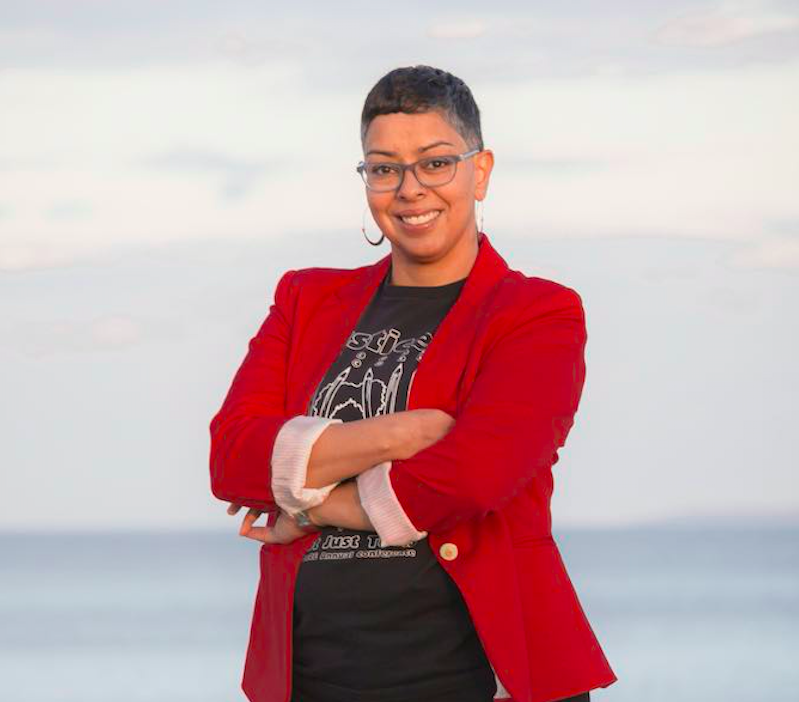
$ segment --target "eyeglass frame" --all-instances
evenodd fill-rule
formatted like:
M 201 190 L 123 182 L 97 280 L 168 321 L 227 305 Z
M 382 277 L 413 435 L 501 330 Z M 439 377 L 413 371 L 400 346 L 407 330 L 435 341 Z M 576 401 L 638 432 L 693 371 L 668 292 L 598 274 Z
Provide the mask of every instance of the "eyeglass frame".
M 434 188 L 449 184 L 454 178 L 457 172 L 457 164 L 483 151 L 485 149 L 473 149 L 461 154 L 442 154 L 438 156 L 427 156 L 409 164 L 404 164 L 396 162 L 384 161 L 377 162 L 373 165 L 380 165 L 387 164 L 401 168 L 401 174 L 399 182 L 397 186 L 393 188 L 385 190 L 378 190 L 370 186 L 366 180 L 364 173 L 367 163 L 364 159 L 357 164 L 356 169 L 367 188 L 377 192 L 385 193 L 399 190 L 402 186 L 404 182 L 404 178 L 407 170 L 413 170 L 414 176 L 423 187 L 429 187 Z M 431 159 L 442 158 L 455 158 L 455 169 L 451 178 L 446 183 L 442 183 L 432 186 L 424 185 L 419 178 L 416 170 L 416 166 L 423 161 Z

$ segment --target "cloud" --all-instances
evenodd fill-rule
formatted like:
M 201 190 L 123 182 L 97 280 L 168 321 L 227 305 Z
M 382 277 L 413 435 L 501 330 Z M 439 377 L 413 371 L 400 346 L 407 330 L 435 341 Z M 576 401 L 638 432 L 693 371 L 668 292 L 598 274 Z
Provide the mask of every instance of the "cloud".
M 799 29 L 799 16 L 780 14 L 753 10 L 749 11 L 723 7 L 715 10 L 695 12 L 673 19 L 662 26 L 655 35 L 656 40 L 663 44 L 690 47 L 710 47 L 730 45 L 751 38 L 775 33 L 795 31 Z
M 730 285 L 716 286 L 706 289 L 698 299 L 718 311 L 729 314 L 743 316 L 752 316 L 763 309 L 763 295 L 761 290 L 744 289 Z
M 0 241 L 0 272 L 19 272 L 64 267 L 80 259 L 81 253 L 72 246 L 59 246 L 42 242 L 12 242 Z
M 367 60 L 381 42 L 373 38 L 367 46 L 357 40 L 320 70 L 321 47 L 295 66 L 284 62 L 246 68 L 219 59 L 169 67 L 148 54 L 152 67 L 120 71 L 112 64 L 94 70 L 6 68 L 1 82 L 4 126 L 0 163 L 0 271 L 27 271 L 84 261 L 95 251 L 124 251 L 126 247 L 210 238 L 274 238 L 300 230 L 358 229 L 364 207 L 362 186 L 352 168 L 361 155 L 357 126 L 365 90 L 384 68 Z M 795 144 L 799 101 L 791 88 L 799 75 L 799 61 L 738 61 L 744 55 L 760 58 L 764 51 L 712 52 L 659 51 L 639 40 L 654 25 L 650 9 L 634 15 L 618 34 L 618 46 L 636 42 L 636 54 L 616 55 L 606 44 L 614 18 L 590 17 L 599 24 L 597 39 L 564 60 L 564 46 L 551 47 L 555 36 L 580 44 L 587 20 L 568 35 L 566 16 L 525 23 L 519 9 L 506 20 L 520 30 L 505 41 L 509 28 L 491 15 L 479 20 L 401 19 L 402 36 L 436 50 L 428 58 L 446 55 L 473 86 L 481 108 L 486 145 L 494 150 L 496 161 L 485 224 L 507 230 L 520 227 L 546 235 L 587 232 L 597 235 L 680 236 L 754 242 L 762 234 L 780 235 L 765 226 L 766 219 L 797 217 Z M 266 27 L 237 17 L 201 33 L 208 42 L 225 35 L 224 51 L 236 57 L 259 51 Z M 736 64 L 723 71 L 712 61 L 682 70 L 648 71 L 652 59 L 672 61 L 679 53 L 692 62 L 695 55 L 727 57 Z M 345 61 L 359 64 L 347 79 L 361 84 L 357 92 L 334 80 L 320 94 L 294 75 L 326 80 Z M 497 50 L 477 59 L 470 40 L 423 39 L 427 26 L 443 37 L 464 37 L 485 32 Z M 555 71 L 546 78 L 528 71 L 530 53 L 544 55 Z M 561 73 L 561 66 L 605 66 L 601 75 Z M 321 46 L 316 36 L 332 29 L 315 22 L 302 40 Z M 528 46 L 516 62 L 505 61 L 510 49 L 525 41 Z M 129 29 L 122 22 L 109 25 L 122 34 Z M 502 63 L 524 77 L 509 76 Z
M 487 25 L 485 21 L 478 19 L 458 19 L 456 20 L 436 22 L 429 27 L 426 33 L 428 37 L 434 38 L 451 39 L 469 39 L 478 37 L 484 35 L 487 30 Z
M 93 319 L 81 320 L 27 320 L 8 325 L 0 330 L 0 337 L 4 349 L 18 352 L 27 357 L 40 357 L 63 353 L 85 353 L 123 350 L 153 340 L 173 340 L 181 338 L 184 334 L 183 323 L 177 319 L 144 319 L 125 314 L 108 314 Z
M 46 215 L 49 219 L 67 221 L 84 219 L 90 216 L 93 210 L 91 204 L 85 201 L 77 200 L 64 200 L 52 203 L 46 210 Z
M 221 189 L 223 196 L 229 199 L 241 197 L 247 194 L 262 176 L 285 172 L 289 165 L 286 161 L 279 163 L 277 159 L 269 160 L 248 160 L 229 156 L 221 153 L 201 149 L 179 148 L 143 160 L 146 166 L 165 171 L 207 173 L 220 176 L 222 182 Z
M 775 237 L 741 249 L 732 255 L 727 262 L 732 268 L 763 269 L 794 271 L 799 271 L 799 238 Z
M 501 166 L 505 168 L 530 173 L 542 173 L 548 175 L 555 175 L 562 174 L 567 175 L 599 172 L 611 168 L 614 164 L 611 160 L 598 158 L 542 157 L 518 155 L 502 157 Z
M 117 348 L 133 345 L 141 340 L 142 332 L 140 325 L 134 320 L 125 316 L 112 316 L 92 322 L 89 328 L 89 339 L 95 348 Z

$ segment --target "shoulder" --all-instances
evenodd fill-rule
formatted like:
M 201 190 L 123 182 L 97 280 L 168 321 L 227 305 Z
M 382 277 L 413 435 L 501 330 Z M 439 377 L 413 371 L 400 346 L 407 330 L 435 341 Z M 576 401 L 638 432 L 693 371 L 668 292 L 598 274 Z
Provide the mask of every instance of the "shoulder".
M 491 345 L 500 343 L 504 340 L 528 344 L 530 352 L 542 343 L 551 344 L 556 339 L 579 347 L 585 343 L 587 335 L 585 314 L 580 294 L 573 288 L 561 282 L 538 276 L 530 276 L 516 270 L 509 269 L 496 287 L 497 293 L 493 298 L 488 309 L 486 334 L 491 340 Z
M 583 305 L 581 295 L 573 288 L 564 283 L 543 277 L 528 275 L 519 270 L 509 269 L 501 282 L 499 296 L 504 304 L 508 304 L 521 310 L 532 308 L 570 306 L 578 307 L 582 312 Z
M 340 287 L 356 279 L 375 264 L 369 264 L 353 268 L 311 267 L 287 270 L 280 277 L 276 286 L 275 298 L 291 301 L 301 295 L 303 299 L 308 300 L 323 299 Z
M 369 264 L 353 268 L 312 267 L 297 269 L 293 271 L 296 283 L 304 288 L 327 287 L 341 285 L 352 280 L 357 278 L 375 264 Z

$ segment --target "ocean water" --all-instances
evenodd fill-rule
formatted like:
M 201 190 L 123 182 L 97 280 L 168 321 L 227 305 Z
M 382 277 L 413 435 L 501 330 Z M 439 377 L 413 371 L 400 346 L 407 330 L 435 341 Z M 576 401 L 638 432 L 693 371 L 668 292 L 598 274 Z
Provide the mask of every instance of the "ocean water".
M 245 699 L 240 686 L 258 570 L 258 543 L 238 536 L 233 528 L 230 533 L 61 533 L 54 535 L 3 533 L 0 538 L 0 698 L 1 702 L 230 702 Z M 586 613 L 620 681 L 592 692 L 592 700 L 620 702 L 799 701 L 799 528 L 716 528 L 658 528 L 556 531 L 555 535 Z

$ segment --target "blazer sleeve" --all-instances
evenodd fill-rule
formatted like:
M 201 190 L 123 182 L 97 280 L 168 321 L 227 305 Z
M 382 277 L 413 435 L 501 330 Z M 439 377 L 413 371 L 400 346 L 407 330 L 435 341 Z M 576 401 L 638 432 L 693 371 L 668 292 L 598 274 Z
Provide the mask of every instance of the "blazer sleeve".
M 210 478 L 212 494 L 219 499 L 270 512 L 282 507 L 293 512 L 322 502 L 337 483 L 317 489 L 304 488 L 307 466 L 313 443 L 327 425 L 341 420 L 286 414 L 285 409 L 287 363 L 296 295 L 293 283 L 297 271 L 289 270 L 279 279 L 268 315 L 249 344 L 248 352 L 236 373 L 221 407 L 210 422 Z
M 452 429 L 439 441 L 407 459 L 378 464 L 357 477 L 361 503 L 385 545 L 402 545 L 427 534 L 448 530 L 462 520 L 483 517 L 487 512 L 499 510 L 531 482 L 539 471 L 548 470 L 558 460 L 557 449 L 564 445 L 577 411 L 585 379 L 584 349 L 586 342 L 585 316 L 579 293 L 560 284 L 554 290 L 526 304 L 511 327 L 486 348 L 467 397 Z

